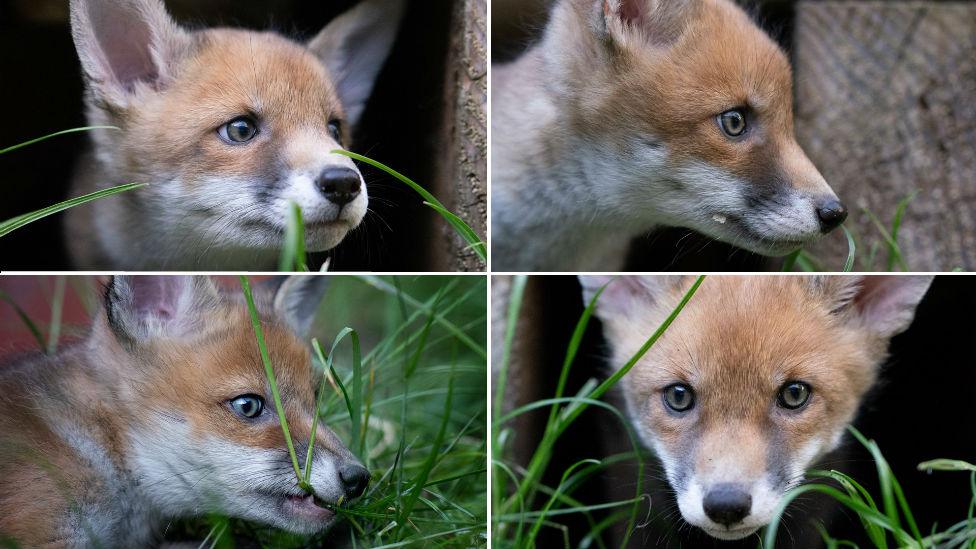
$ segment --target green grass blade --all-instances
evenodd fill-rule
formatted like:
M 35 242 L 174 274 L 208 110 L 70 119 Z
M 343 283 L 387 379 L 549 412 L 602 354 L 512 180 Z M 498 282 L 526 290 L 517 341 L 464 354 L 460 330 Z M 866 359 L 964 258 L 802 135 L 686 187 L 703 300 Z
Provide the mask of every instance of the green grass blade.
M 864 212 L 872 223 L 878 230 L 889 249 L 889 255 L 888 270 L 893 272 L 896 262 L 903 271 L 909 271 L 908 267 L 903 257 L 899 246 L 890 233 L 873 212 L 865 208 Z
M 841 227 L 846 237 L 849 249 L 847 258 L 842 272 L 850 272 L 853 270 L 854 266 L 856 251 L 856 246 L 853 235 L 846 226 L 842 225 Z
M 240 274 L 239 278 L 248 308 L 252 324 L 259 348 L 266 375 L 272 394 L 275 406 L 283 432 L 298 484 L 305 492 L 312 492 L 311 488 L 304 480 L 299 464 L 291 435 L 289 430 L 275 376 L 258 314 L 254 302 L 250 285 L 246 276 Z
M 358 154 L 338 149 L 330 152 L 334 154 L 340 154 L 368 164 L 385 172 L 407 185 L 420 195 L 426 203 L 445 218 L 473 248 L 482 260 L 487 260 L 487 251 L 483 241 L 479 238 L 470 226 L 454 214 L 450 213 L 444 205 L 425 189 L 411 179 L 380 162 Z M 449 213 L 450 217 L 443 215 Z
M 102 190 L 56 204 L 36 211 L 9 219 L 0 223 L 0 238 L 31 223 L 71 208 L 106 197 L 146 186 L 146 184 L 126 184 Z
M 287 220 L 283 249 L 279 258 L 278 270 L 282 272 L 308 272 L 305 245 L 305 232 L 301 209 L 296 202 L 290 200 L 289 207 L 290 214 Z
M 487 249 L 486 245 L 477 235 L 470 226 L 465 223 L 460 217 L 439 205 L 425 201 L 423 204 L 429 207 L 442 215 L 455 229 L 482 260 L 487 260 Z
M 416 503 L 423 491 L 431 472 L 441 456 L 440 448 L 444 440 L 450 420 L 452 409 L 454 382 L 454 374 L 453 369 L 448 379 L 448 389 L 439 429 L 432 444 L 431 449 L 407 496 L 403 499 L 397 522 L 400 530 L 406 525 Z
M 316 439 L 317 427 L 320 419 L 322 404 L 326 390 L 327 379 L 330 374 L 330 369 L 323 358 L 321 348 L 317 338 L 312 338 L 312 345 L 315 352 L 323 366 L 323 371 L 322 380 L 319 385 L 315 408 L 309 439 L 310 440 L 307 451 L 303 475 L 303 479 L 306 484 L 310 482 L 313 454 L 314 442 Z
M 55 137 L 81 132 L 103 129 L 120 130 L 120 128 L 113 126 L 87 126 L 60 131 L 37 138 L 15 145 L 0 150 L 0 155 L 8 153 L 31 145 L 42 142 Z
M 62 314 L 66 281 L 65 276 L 57 276 L 55 280 L 54 294 L 51 305 L 51 312 L 46 349 L 47 354 L 52 355 L 56 353 L 60 337 L 62 318 Z
M 917 467 L 919 471 L 967 471 L 976 473 L 976 465 L 961 460 L 941 459 L 936 459 L 920 463 Z
M 39 349 L 43 351 L 46 349 L 46 345 L 45 340 L 40 330 L 30 317 L 9 294 L 0 290 L 0 299 L 10 305 L 38 343 Z
M 802 250 L 802 248 L 788 255 L 784 260 L 783 264 L 781 268 L 781 272 L 788 272 L 792 271 Z
M 897 243 L 900 229 L 904 215 L 910 202 L 912 202 L 919 192 L 917 189 L 909 194 L 898 203 L 890 232 L 892 240 Z M 889 255 L 888 271 L 892 271 L 894 268 L 895 257 Z
M 585 465 L 599 465 L 600 461 L 593 459 L 583 459 L 573 464 L 565 470 L 555 492 L 549 499 L 543 507 L 539 516 L 535 522 L 527 537 L 526 547 L 530 548 L 534 548 L 536 544 L 535 540 L 542 529 L 544 520 L 554 504 L 565 489 L 568 483 L 569 477 L 573 474 L 576 469 Z

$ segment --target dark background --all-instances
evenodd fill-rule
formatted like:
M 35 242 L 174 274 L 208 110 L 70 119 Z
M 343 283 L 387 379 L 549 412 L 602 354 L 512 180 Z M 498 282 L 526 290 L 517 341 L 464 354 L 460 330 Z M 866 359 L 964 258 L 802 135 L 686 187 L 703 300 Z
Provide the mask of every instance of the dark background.
M 351 149 L 381 161 L 421 183 L 433 179 L 439 154 L 437 138 L 444 100 L 443 90 L 452 0 L 412 0 L 391 57 L 380 76 Z M 80 69 L 67 21 L 67 0 L 0 0 L 0 104 L 5 105 L 4 122 L 0 126 L 0 148 L 61 130 L 84 125 Z M 433 241 L 435 216 L 414 192 L 384 173 L 362 165 L 370 193 L 370 211 L 362 225 L 332 252 L 332 270 L 424 271 L 430 267 Z M 242 3 L 229 0 L 167 0 L 166 5 L 175 19 L 186 27 L 237 26 L 255 29 L 274 29 L 295 39 L 306 40 L 318 32 L 328 21 L 357 2 L 350 0 L 251 0 Z M 4 199 L 0 203 L 0 219 L 6 219 L 66 200 L 74 164 L 89 142 L 83 133 L 56 138 L 0 157 Z M 61 230 L 62 215 L 56 215 L 28 226 L 0 240 L 0 268 L 25 271 L 68 268 Z M 324 260 L 326 254 L 317 254 L 311 266 Z
M 941 457 L 976 462 L 976 349 L 970 312 L 976 308 L 976 280 L 968 276 L 938 276 L 919 308 L 911 328 L 891 341 L 891 357 L 880 370 L 879 381 L 862 406 L 854 425 L 870 439 L 876 440 L 898 479 L 924 536 L 936 522 L 943 529 L 965 518 L 972 496 L 967 473 L 939 472 L 928 474 L 915 469 L 920 462 Z M 531 401 L 553 395 L 567 344 L 583 310 L 580 286 L 573 276 L 547 276 L 531 278 L 526 294 L 537 301 L 530 307 L 543 315 L 520 321 L 530 323 L 539 339 L 533 346 L 540 385 Z M 681 520 L 672 494 L 655 459 L 649 456 L 644 489 L 652 494 L 651 524 L 634 532 L 631 547 L 714 547 L 718 549 L 754 548 L 760 544 L 755 535 L 736 543 L 716 541 Z M 779 547 L 818 548 L 824 546 L 810 519 L 822 521 L 832 537 L 872 548 L 857 518 L 835 502 L 815 496 L 803 496 L 794 503 L 780 529 Z M 563 471 L 577 461 L 631 451 L 617 419 L 609 413 L 591 408 L 561 437 L 545 483 L 556 486 Z M 633 463 L 610 469 L 592 479 L 572 496 L 587 505 L 634 498 L 636 471 Z M 865 449 L 848 434 L 839 450 L 829 455 L 817 467 L 837 469 L 851 475 L 875 495 L 879 494 L 875 464 Z M 589 377 L 606 378 L 601 323 L 593 318 L 577 356 L 565 394 L 575 394 Z M 551 518 L 567 525 L 573 547 L 590 528 L 579 514 Z M 562 547 L 562 533 L 547 527 L 540 547 Z M 540 432 L 522 431 L 516 436 L 520 439 L 538 440 Z M 604 537 L 609 547 L 619 542 L 620 530 Z M 734 452 L 734 441 L 729 441 L 729 450 Z

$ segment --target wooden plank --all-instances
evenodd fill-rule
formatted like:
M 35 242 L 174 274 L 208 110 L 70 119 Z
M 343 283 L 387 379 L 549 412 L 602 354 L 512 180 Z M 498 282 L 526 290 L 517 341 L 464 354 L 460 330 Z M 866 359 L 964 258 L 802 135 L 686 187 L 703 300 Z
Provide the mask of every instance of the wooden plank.
M 440 138 L 443 155 L 439 160 L 435 194 L 443 200 L 446 206 L 468 223 L 483 240 L 487 242 L 487 59 L 487 0 L 460 0 L 454 3 L 453 22 L 446 71 L 444 116 Z M 486 271 L 486 266 L 470 247 L 446 222 L 444 237 L 447 241 L 448 255 L 434 258 L 433 269 L 448 271 Z
M 898 238 L 908 269 L 919 271 L 976 270 L 976 4 L 957 2 L 881 1 L 855 2 L 802 0 L 797 6 L 794 50 L 797 88 L 796 134 L 802 146 L 852 211 L 848 225 L 860 240 L 857 270 L 887 270 L 888 259 L 884 239 L 865 209 L 889 227 L 899 201 L 918 191 L 906 212 Z M 844 236 L 837 232 L 812 251 L 831 268 L 840 269 L 848 250 Z M 872 262 L 869 256 L 873 246 L 879 251 Z

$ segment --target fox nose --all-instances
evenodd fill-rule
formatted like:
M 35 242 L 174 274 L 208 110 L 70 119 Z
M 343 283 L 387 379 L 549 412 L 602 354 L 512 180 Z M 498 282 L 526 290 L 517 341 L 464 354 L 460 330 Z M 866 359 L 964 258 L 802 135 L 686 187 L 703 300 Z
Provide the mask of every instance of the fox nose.
M 706 515 L 713 521 L 727 527 L 740 522 L 751 512 L 751 495 L 738 485 L 725 483 L 716 485 L 706 495 L 703 501 L 703 509 Z
M 347 497 L 351 499 L 361 496 L 364 492 L 370 480 L 370 474 L 367 469 L 357 464 L 349 463 L 342 466 L 339 471 L 340 479 Z
M 326 168 L 319 176 L 316 181 L 316 185 L 320 192 L 331 202 L 339 206 L 343 206 L 349 203 L 359 195 L 361 188 L 361 180 L 359 174 L 355 171 L 349 168 L 343 168 L 333 167 L 331 168 Z
M 848 212 L 845 206 L 836 198 L 829 198 L 821 202 L 817 207 L 817 214 L 820 221 L 820 225 L 822 233 L 826 234 L 840 226 L 847 218 Z

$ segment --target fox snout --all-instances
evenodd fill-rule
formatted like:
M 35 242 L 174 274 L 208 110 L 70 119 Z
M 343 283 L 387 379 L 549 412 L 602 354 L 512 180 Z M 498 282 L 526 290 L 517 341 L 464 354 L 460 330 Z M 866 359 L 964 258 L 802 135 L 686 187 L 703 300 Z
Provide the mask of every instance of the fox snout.
M 343 167 L 327 167 L 318 177 L 315 182 L 316 186 L 326 199 L 337 206 L 342 207 L 351 202 L 361 193 L 361 179 L 359 173 L 349 168 Z
M 846 220 L 848 213 L 846 206 L 836 197 L 831 196 L 819 202 L 816 208 L 816 212 L 820 222 L 821 232 L 826 234 L 837 228 Z
M 707 492 L 703 500 L 703 511 L 708 518 L 717 523 L 729 527 L 739 523 L 750 514 L 752 503 L 752 496 L 742 485 L 731 483 L 722 483 L 716 485 Z
M 340 466 L 339 471 L 339 477 L 347 499 L 352 499 L 360 497 L 364 492 L 370 480 L 371 476 L 367 469 L 357 462 L 348 462 Z

